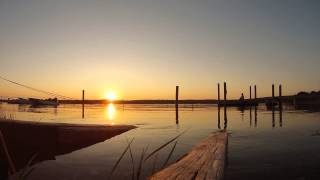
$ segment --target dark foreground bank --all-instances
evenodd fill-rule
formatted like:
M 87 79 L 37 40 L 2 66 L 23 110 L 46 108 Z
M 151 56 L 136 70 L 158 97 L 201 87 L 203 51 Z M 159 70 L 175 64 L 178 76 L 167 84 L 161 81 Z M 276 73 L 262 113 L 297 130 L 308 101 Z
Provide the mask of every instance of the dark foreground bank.
M 14 165 L 17 171 L 22 168 L 25 167 L 29 160 L 34 156 L 36 157 L 33 162 L 34 163 L 40 162 L 46 160 L 54 160 L 55 156 L 69 153 L 76 150 L 104 141 L 110 138 L 135 128 L 135 126 L 127 125 L 82 125 L 76 124 L 54 123 L 47 123 L 11 120 L 0 120 L 0 129 L 3 135 L 4 140 Z M 9 166 L 4 151 L 3 144 L 1 144 L 1 175 L 0 179 L 4 179 L 7 174 Z

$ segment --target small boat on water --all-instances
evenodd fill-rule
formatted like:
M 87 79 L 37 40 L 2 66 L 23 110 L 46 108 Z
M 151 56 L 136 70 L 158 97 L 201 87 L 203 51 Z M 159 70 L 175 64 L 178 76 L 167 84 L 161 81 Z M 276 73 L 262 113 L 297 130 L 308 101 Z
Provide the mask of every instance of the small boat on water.
M 59 104 L 58 99 L 56 98 L 43 99 L 29 98 L 29 101 L 31 105 L 36 106 L 42 105 L 51 106 L 58 106 Z
M 227 100 L 226 102 L 222 101 L 217 104 L 220 106 L 225 106 L 238 107 L 242 107 L 257 106 L 258 104 L 256 101 L 252 100 Z
M 271 108 L 277 106 L 278 106 L 279 103 L 277 101 L 273 100 L 269 100 L 265 101 L 265 104 L 267 108 Z
M 7 101 L 7 103 L 12 104 L 29 104 L 29 100 L 27 99 L 21 98 L 17 98 L 19 99 L 11 99 Z

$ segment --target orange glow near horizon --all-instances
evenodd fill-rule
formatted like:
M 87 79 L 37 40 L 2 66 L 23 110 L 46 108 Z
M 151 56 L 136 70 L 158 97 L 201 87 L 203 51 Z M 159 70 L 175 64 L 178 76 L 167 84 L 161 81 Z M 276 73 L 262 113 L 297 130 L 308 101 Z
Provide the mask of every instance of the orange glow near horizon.
M 113 101 L 117 99 L 117 95 L 116 92 L 115 92 L 111 90 L 105 93 L 105 97 L 104 97 L 106 100 Z

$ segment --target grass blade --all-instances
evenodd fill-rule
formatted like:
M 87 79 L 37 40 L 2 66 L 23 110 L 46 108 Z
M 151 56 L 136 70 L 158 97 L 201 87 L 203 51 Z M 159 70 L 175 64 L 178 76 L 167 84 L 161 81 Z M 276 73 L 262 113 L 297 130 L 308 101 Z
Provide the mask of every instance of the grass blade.
M 0 140 L 2 148 L 4 152 L 4 154 L 6 158 L 9 165 L 11 174 L 16 174 L 16 169 L 13 161 L 8 150 L 8 148 L 3 135 L 1 130 L 0 132 Z
M 31 169 L 27 171 L 23 177 L 21 177 L 21 180 L 24 180 L 33 172 L 34 168 L 31 168 Z
M 139 164 L 137 172 L 137 180 L 141 179 L 140 178 L 141 172 L 142 172 L 143 164 L 144 161 L 143 161 L 146 151 L 147 153 L 148 146 L 145 148 L 143 148 L 140 158 Z
M 172 155 L 175 149 L 178 142 L 179 141 L 175 141 L 175 143 L 168 156 L 162 167 L 162 169 L 166 166 Z
M 177 139 L 183 134 L 188 130 L 186 130 L 184 131 L 183 132 L 179 134 L 175 137 L 170 140 L 162 145 L 158 148 L 156 149 L 147 156 L 144 160 L 145 161 L 147 160 L 156 153 L 171 143 Z
M 153 175 L 156 169 L 156 164 L 158 156 L 158 154 L 156 154 L 154 159 L 152 171 L 152 173 Z
M 134 137 L 129 143 L 125 149 L 122 153 L 121 155 L 113 167 L 109 175 L 109 179 L 111 179 L 114 172 L 118 166 L 120 162 L 128 150 L 130 146 L 134 139 Z
M 135 176 L 135 167 L 133 155 L 131 147 L 131 144 L 129 147 L 129 151 L 131 160 L 132 168 L 132 174 L 131 179 L 134 180 Z M 129 141 L 127 140 L 128 145 L 129 143 Z
M 31 165 L 34 161 L 38 154 L 36 152 L 35 154 L 31 156 L 31 157 L 25 166 L 22 170 L 20 174 L 20 178 L 23 179 L 24 179 L 31 173 L 30 171 L 32 170 L 28 171 L 27 170 Z

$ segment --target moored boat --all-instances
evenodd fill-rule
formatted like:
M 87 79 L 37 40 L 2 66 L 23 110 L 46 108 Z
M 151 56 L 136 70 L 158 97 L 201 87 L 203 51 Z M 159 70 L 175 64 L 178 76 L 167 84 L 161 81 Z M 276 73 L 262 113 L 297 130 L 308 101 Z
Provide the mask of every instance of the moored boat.
M 58 99 L 56 98 L 43 99 L 29 98 L 29 100 L 30 104 L 35 106 L 40 105 L 54 106 L 58 106 L 59 104 Z
M 253 100 L 227 100 L 226 102 L 222 101 L 219 103 L 217 104 L 220 106 L 225 106 L 240 107 L 256 106 L 258 105 L 258 102 L 257 102 Z
M 17 98 L 19 99 L 11 99 L 7 101 L 7 103 L 12 104 L 29 104 L 29 100 L 27 99 L 21 98 Z

